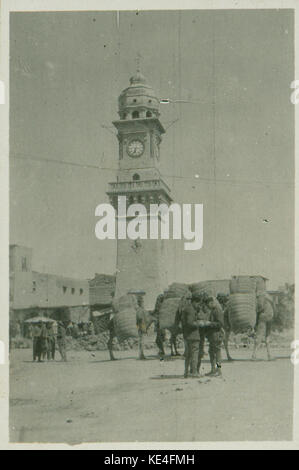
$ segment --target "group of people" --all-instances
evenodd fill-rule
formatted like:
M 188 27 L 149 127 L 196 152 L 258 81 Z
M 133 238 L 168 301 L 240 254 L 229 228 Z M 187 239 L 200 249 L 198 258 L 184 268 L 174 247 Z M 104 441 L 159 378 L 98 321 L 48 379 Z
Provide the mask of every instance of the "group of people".
M 210 376 L 222 376 L 222 367 L 221 348 L 225 333 L 224 329 L 225 323 L 224 314 L 221 306 L 216 303 L 214 298 L 209 296 L 205 293 L 193 293 L 190 299 L 185 304 L 180 313 L 180 317 L 185 345 L 185 379 L 189 376 L 194 377 L 199 377 L 202 360 L 204 356 L 204 346 L 206 337 L 209 343 L 209 352 L 211 367 Z
M 229 361 L 230 357 L 227 346 L 229 335 L 232 330 L 230 322 L 229 301 L 229 296 L 224 294 L 217 295 L 217 299 L 211 297 L 206 293 L 191 293 L 184 301 L 183 306 L 179 312 L 179 321 L 181 322 L 185 345 L 185 376 L 199 377 L 201 364 L 204 354 L 204 350 L 205 338 L 209 343 L 209 352 L 211 367 L 211 372 L 206 375 L 215 376 L 222 376 L 222 365 L 221 348 L 224 340 Z M 257 352 L 263 340 L 266 344 L 268 360 L 272 360 L 270 345 L 270 339 L 272 323 L 274 315 L 274 306 L 271 300 L 264 294 L 257 295 L 257 314 L 255 327 L 250 331 L 247 332 L 248 336 L 254 338 L 254 347 L 252 357 L 253 362 L 257 359 Z
M 67 362 L 66 347 L 66 331 L 68 326 L 68 322 L 59 321 L 54 324 L 52 320 L 48 322 L 40 322 L 35 324 L 32 329 L 33 349 L 33 361 L 43 362 L 47 359 L 48 361 L 55 360 L 56 347 L 56 343 L 63 362 Z

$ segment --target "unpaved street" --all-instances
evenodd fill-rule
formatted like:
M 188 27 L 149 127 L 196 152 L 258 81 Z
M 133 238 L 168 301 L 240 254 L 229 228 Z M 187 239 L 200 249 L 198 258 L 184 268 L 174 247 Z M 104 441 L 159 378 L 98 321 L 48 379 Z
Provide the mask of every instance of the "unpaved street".
M 182 379 L 183 361 L 179 358 L 161 363 L 157 359 L 155 350 L 147 351 L 148 361 L 136 361 L 137 351 L 116 352 L 119 360 L 115 362 L 108 361 L 107 352 L 69 352 L 69 363 L 31 363 L 31 350 L 13 350 L 11 356 L 11 387 L 10 391 L 11 405 L 10 414 L 11 442 L 66 442 L 74 444 L 82 442 L 145 441 L 189 441 L 292 440 L 292 409 L 293 367 L 290 361 L 288 349 L 275 349 L 276 360 L 272 362 L 260 361 L 253 363 L 249 361 L 251 350 L 241 349 L 232 352 L 237 361 L 233 363 L 223 362 L 224 378 Z M 207 356 L 204 365 L 204 372 L 210 371 Z M 265 358 L 265 351 L 261 350 L 260 356 Z

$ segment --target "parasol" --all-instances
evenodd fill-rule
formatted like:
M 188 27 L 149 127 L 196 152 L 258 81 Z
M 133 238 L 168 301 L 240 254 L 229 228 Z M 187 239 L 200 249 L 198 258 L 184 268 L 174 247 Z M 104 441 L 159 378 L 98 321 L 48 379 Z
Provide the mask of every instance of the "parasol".
M 54 320 L 50 318 L 44 317 L 38 316 L 40 317 L 34 317 L 26 320 L 25 323 L 55 323 L 55 321 Z

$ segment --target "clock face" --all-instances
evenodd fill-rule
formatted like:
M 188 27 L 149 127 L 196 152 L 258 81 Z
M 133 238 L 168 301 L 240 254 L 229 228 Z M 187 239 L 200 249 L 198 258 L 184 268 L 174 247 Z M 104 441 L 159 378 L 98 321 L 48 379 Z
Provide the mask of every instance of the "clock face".
M 128 144 L 127 149 L 128 155 L 132 157 L 138 157 L 142 155 L 144 151 L 144 144 L 139 140 L 133 140 Z

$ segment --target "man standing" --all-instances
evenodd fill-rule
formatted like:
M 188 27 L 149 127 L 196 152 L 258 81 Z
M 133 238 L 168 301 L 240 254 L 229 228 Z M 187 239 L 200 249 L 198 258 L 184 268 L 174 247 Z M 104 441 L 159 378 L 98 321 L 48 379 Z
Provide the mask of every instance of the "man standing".
M 67 324 L 66 322 L 58 321 L 57 326 L 57 341 L 58 347 L 61 357 L 61 361 L 63 362 L 67 362 L 66 347 L 66 334 Z
M 46 357 L 48 348 L 48 331 L 45 323 L 42 323 L 41 327 L 40 342 L 40 351 L 39 362 L 40 362 L 44 361 Z
M 199 327 L 199 323 L 197 319 L 197 313 L 200 309 L 201 303 L 200 305 L 201 296 L 195 293 L 192 297 L 191 304 L 187 304 L 183 310 L 181 320 L 183 333 L 185 344 L 185 370 L 184 377 L 188 378 L 189 368 L 190 365 L 191 377 L 199 377 L 198 370 L 199 343 L 200 343 Z
M 40 353 L 41 346 L 40 342 L 41 330 L 41 325 L 39 322 L 38 324 L 34 324 L 34 325 L 32 329 L 33 350 L 33 362 L 35 362 L 39 357 L 39 362 L 41 359 L 41 351 Z
M 209 297 L 206 302 L 207 311 L 209 312 L 209 320 L 211 324 L 207 329 L 207 336 L 209 343 L 209 351 L 211 367 L 211 372 L 206 375 L 215 377 L 222 376 L 222 365 L 221 348 L 224 337 L 224 316 L 223 311 L 220 305 L 215 303 L 213 297 Z
M 48 344 L 47 353 L 47 357 L 48 361 L 53 360 L 55 360 L 55 353 L 56 345 L 55 336 L 54 332 L 53 325 L 50 321 L 49 323 L 47 323 Z

